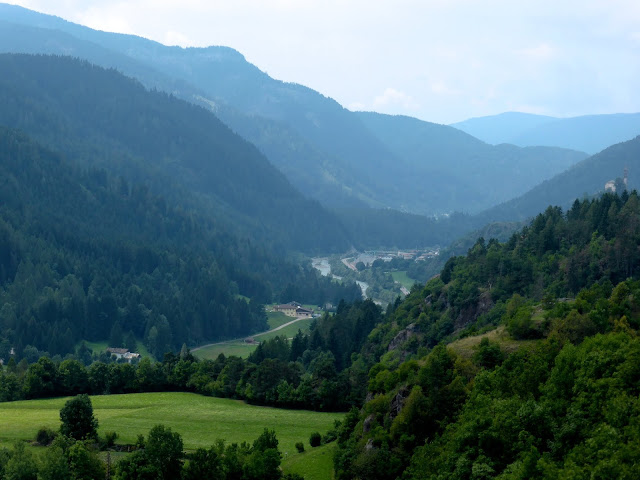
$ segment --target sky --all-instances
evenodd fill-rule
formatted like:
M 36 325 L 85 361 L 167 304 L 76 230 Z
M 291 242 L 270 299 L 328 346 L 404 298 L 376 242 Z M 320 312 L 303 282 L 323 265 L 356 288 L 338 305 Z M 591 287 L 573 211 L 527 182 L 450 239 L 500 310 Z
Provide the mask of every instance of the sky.
M 448 124 L 468 118 L 515 111 L 566 117 L 589 114 L 640 112 L 640 0 L 626 0 L 288 0 L 1 0 L 101 30 L 139 35 L 168 45 L 193 46 L 225 45 L 240 51 L 246 59 L 276 79 L 303 84 L 333 98 L 350 110 L 366 110 L 414 116 L 428 121 Z

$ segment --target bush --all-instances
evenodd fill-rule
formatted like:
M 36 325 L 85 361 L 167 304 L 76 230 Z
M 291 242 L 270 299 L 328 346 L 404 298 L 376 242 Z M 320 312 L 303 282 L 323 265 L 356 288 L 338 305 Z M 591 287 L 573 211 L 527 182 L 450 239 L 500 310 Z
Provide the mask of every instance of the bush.
M 38 431 L 36 435 L 36 441 L 39 445 L 44 446 L 49 446 L 53 441 L 57 435 L 55 431 L 48 427 L 41 427 Z
M 337 438 L 337 431 L 335 430 L 329 430 L 326 435 L 325 434 L 322 438 L 322 444 L 327 444 L 332 442 L 336 440 Z
M 295 445 L 296 450 L 297 448 L 298 453 L 303 453 L 305 450 L 303 442 L 297 442 Z
M 309 441 L 311 447 L 316 447 L 321 445 L 322 439 L 322 438 L 319 432 L 315 432 L 311 434 Z
M 115 445 L 115 441 L 118 437 L 118 433 L 110 431 L 112 432 L 106 432 L 105 435 L 105 440 L 104 438 L 106 448 L 110 448 L 114 446 Z

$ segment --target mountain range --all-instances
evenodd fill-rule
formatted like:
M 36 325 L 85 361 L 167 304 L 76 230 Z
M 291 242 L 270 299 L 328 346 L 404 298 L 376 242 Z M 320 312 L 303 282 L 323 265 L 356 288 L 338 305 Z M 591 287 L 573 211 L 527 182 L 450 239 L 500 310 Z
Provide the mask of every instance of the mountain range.
M 333 100 L 303 86 L 273 79 L 246 61 L 240 53 L 228 47 L 191 48 L 169 47 L 139 37 L 101 32 L 11 5 L 0 5 L 0 19 L 4 22 L 0 39 L 0 50 L 7 52 L 44 53 L 76 56 L 109 68 L 115 68 L 141 81 L 147 88 L 156 88 L 211 109 L 220 119 L 245 138 L 255 144 L 298 190 L 328 206 L 336 208 L 370 206 L 431 215 L 461 210 L 473 213 L 506 200 L 563 170 L 587 155 L 556 148 L 544 148 L 535 152 L 518 148 L 500 148 L 479 144 L 480 153 L 460 147 L 458 131 L 450 127 L 421 122 L 417 128 L 421 135 L 441 136 L 448 139 L 447 155 L 425 148 L 419 153 L 408 154 L 402 146 L 410 144 L 416 134 L 414 126 L 405 133 L 406 119 L 393 117 L 385 119 L 386 124 L 394 124 L 394 139 L 383 135 L 366 115 L 348 111 Z M 448 165 L 451 158 L 459 159 L 458 169 Z M 443 185 L 448 192 L 441 195 L 433 193 Z M 493 180 L 489 190 L 483 182 L 488 176 Z M 477 172 L 483 173 L 485 178 L 477 178 Z
M 451 125 L 490 144 L 508 143 L 524 147 L 545 145 L 572 149 L 594 154 L 611 145 L 631 139 L 640 134 L 640 113 L 627 113 L 592 115 L 564 118 L 559 118 L 515 112 L 509 112 L 498 115 L 474 118 Z

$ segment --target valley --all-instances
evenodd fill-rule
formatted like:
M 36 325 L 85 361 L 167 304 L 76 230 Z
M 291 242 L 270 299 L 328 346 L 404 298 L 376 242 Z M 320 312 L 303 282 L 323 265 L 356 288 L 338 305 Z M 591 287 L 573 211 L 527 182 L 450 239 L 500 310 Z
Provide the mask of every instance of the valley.
M 451 5 L 340 5 L 295 5 L 198 3 L 147 5 L 138 20 L 126 16 L 141 5 L 135 0 L 121 11 L 96 0 L 90 13 L 78 2 L 48 3 L 47 14 L 26 9 L 21 0 L 0 8 L 0 480 L 331 480 L 518 480 L 640 478 L 640 202 L 640 106 L 628 44 L 638 35 L 605 13 L 612 9 L 634 26 L 635 10 L 590 5 L 588 26 L 581 11 L 557 21 L 556 6 L 466 6 L 447 18 Z M 589 48 L 563 38 L 569 32 L 585 36 L 594 29 L 608 33 Z M 291 65 L 310 77 L 282 76 L 281 56 L 300 55 Z M 178 22 L 184 12 L 199 12 L 179 28 L 159 21 L 169 10 Z M 232 30 L 243 33 L 239 45 L 212 45 Z M 142 23 L 166 31 L 138 37 Z M 196 26 L 204 18 L 211 23 L 199 39 Z M 349 91 L 340 101 L 329 92 Z M 76 11 L 71 18 L 50 13 Z M 307 87 L 294 79 L 313 78 Z

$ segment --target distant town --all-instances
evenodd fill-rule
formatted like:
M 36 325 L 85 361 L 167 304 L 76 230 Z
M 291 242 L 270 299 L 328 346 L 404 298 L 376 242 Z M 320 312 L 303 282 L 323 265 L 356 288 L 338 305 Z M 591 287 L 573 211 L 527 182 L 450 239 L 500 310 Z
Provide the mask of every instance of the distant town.
M 374 261 L 379 260 L 389 262 L 395 258 L 401 258 L 405 260 L 409 260 L 422 261 L 439 256 L 440 251 L 439 247 L 434 247 L 427 249 L 401 250 L 369 250 L 351 257 L 342 261 L 350 268 L 355 269 L 355 265 L 360 262 L 364 263 L 366 266 L 370 266 Z

